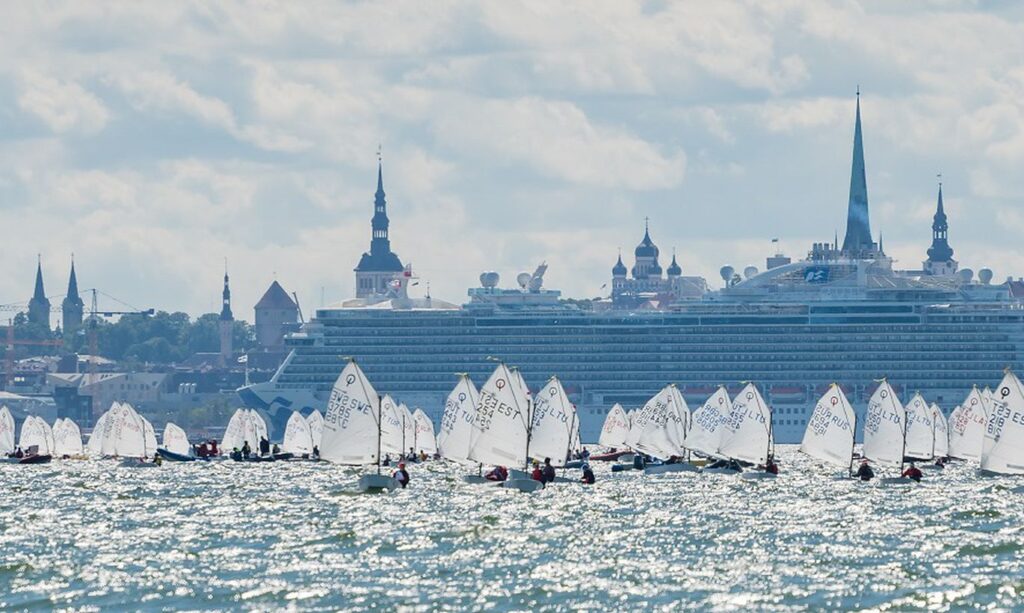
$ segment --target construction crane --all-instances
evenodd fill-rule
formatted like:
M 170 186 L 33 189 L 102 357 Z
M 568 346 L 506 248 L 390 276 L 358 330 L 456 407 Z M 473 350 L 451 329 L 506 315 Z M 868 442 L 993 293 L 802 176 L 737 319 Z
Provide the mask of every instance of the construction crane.
M 14 336 L 15 328 L 12 320 L 9 319 L 6 327 L 6 331 L 3 390 L 9 390 L 13 379 L 14 369 L 15 348 L 19 345 L 24 346 L 53 346 L 58 347 L 62 345 L 61 339 L 48 340 L 16 339 Z
M 90 356 L 88 367 L 89 381 L 95 381 L 95 377 L 98 365 L 98 319 L 100 316 L 105 317 L 132 315 L 151 316 L 155 312 L 153 308 L 143 310 L 121 311 L 99 311 L 97 298 L 98 290 L 90 289 L 91 301 L 89 315 L 88 336 L 88 340 Z

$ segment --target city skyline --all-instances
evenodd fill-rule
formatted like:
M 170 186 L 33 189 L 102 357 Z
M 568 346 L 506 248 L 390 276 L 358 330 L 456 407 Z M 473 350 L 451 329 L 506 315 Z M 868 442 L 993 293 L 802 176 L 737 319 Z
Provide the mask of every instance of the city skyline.
M 547 285 L 575 298 L 602 295 L 618 250 L 633 250 L 650 216 L 652 237 L 666 255 L 674 249 L 685 274 L 703 276 L 717 288 L 719 266 L 763 266 L 776 236 L 791 258 L 845 230 L 856 85 L 862 87 L 867 183 L 874 231 L 901 268 L 919 268 L 930 244 L 938 174 L 943 173 L 951 243 L 963 268 L 992 267 L 997 281 L 1024 273 L 1024 255 L 1015 238 L 1024 227 L 1019 205 L 1024 188 L 1014 170 L 1024 159 L 1020 8 L 970 11 L 955 2 L 894 10 L 870 3 L 769 8 L 726 4 L 632 12 L 635 7 L 590 5 L 585 16 L 560 5 L 547 14 L 499 5 L 455 5 L 427 13 L 347 4 L 319 23 L 298 12 L 276 20 L 244 22 L 233 4 L 204 12 L 193 5 L 115 10 L 103 28 L 88 7 L 66 6 L 42 15 L 17 7 L 4 30 L 0 108 L 10 129 L 0 135 L 0 224 L 20 230 L 6 238 L 0 265 L 0 303 L 26 302 L 39 252 L 51 298 L 62 295 L 74 251 L 80 287 L 98 287 L 132 305 L 198 314 L 219 311 L 223 257 L 229 257 L 236 316 L 251 321 L 251 308 L 274 278 L 298 294 L 307 318 L 315 306 L 355 296 L 352 270 L 369 244 L 378 143 L 382 143 L 393 247 L 437 297 L 460 303 L 483 270 L 497 270 L 508 285 L 516 273 L 548 261 Z M 746 46 L 713 35 L 724 21 L 745 32 Z M 170 35 L 177 27 L 194 47 L 183 51 Z

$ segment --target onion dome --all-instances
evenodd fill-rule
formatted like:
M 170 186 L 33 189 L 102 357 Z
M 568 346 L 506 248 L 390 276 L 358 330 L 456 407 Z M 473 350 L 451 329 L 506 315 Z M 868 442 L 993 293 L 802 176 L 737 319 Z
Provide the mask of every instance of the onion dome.
M 645 234 L 642 241 L 635 249 L 635 256 L 638 258 L 646 257 L 653 258 L 657 258 L 659 254 L 659 251 L 657 247 L 650 238 L 646 221 L 645 223 Z
M 628 271 L 622 260 L 620 253 L 617 261 L 612 270 L 613 277 L 625 277 Z
M 672 261 L 670 265 L 667 270 L 667 275 L 670 277 L 678 277 L 682 275 L 682 269 L 678 264 L 676 258 L 675 253 L 673 253 Z

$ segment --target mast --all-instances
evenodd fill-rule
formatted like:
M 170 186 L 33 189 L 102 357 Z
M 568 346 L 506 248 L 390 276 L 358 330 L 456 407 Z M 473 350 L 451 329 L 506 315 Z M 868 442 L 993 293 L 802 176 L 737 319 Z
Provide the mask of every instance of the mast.
M 377 448 L 377 474 L 381 475 L 381 461 L 382 427 L 382 416 L 380 410 L 382 398 L 378 393 L 378 406 L 377 423 L 378 427 Z
M 853 477 L 854 473 L 853 469 L 855 450 L 855 445 L 857 422 L 857 416 L 856 411 L 850 403 L 850 407 L 853 414 L 853 423 L 851 441 L 851 448 L 849 470 L 850 476 Z

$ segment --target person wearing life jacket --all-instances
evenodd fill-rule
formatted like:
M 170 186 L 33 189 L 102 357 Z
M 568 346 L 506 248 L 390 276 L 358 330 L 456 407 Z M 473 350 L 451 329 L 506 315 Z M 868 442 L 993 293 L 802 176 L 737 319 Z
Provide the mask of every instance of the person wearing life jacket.
M 392 476 L 396 479 L 404 490 L 408 484 L 410 480 L 410 476 L 403 461 L 398 464 L 398 470 L 395 471 Z
M 763 470 L 768 473 L 778 475 L 779 473 L 779 467 L 775 462 L 773 456 L 769 456 L 766 461 L 763 467 Z
M 211 439 L 208 441 L 209 447 L 209 456 L 214 457 L 219 455 L 219 452 L 217 442 L 215 439 Z
M 280 453 L 280 448 L 278 444 L 273 444 L 271 451 L 273 455 L 276 455 Z
M 908 468 L 902 473 L 902 477 L 908 478 L 916 482 L 920 482 L 922 480 L 923 474 L 920 469 L 917 468 L 913 462 L 911 462 Z
M 542 477 L 541 481 L 545 484 L 554 482 L 556 477 L 556 473 L 555 469 L 551 463 L 551 459 L 546 457 L 544 460 L 544 464 L 542 470 Z
M 262 436 L 259 443 L 259 450 L 261 456 L 265 456 L 270 454 L 270 443 L 268 439 Z
M 868 460 L 864 459 L 861 463 L 857 471 L 854 476 L 862 481 L 868 481 L 874 478 L 875 475 L 873 469 L 869 466 Z
M 252 452 L 251 446 L 250 446 L 248 441 L 245 441 L 241 449 L 241 454 L 242 458 L 247 459 L 249 458 Z
M 320 457 L 320 451 L 318 446 L 314 445 L 312 452 L 310 457 L 313 459 L 317 459 L 317 461 Z
M 530 477 L 534 480 L 543 482 L 543 473 L 540 467 L 539 462 L 535 460 L 533 463 L 533 469 Z
M 582 466 L 582 473 L 583 471 L 581 482 L 585 484 L 594 484 L 596 480 L 595 475 L 589 463 L 584 463 Z
M 507 480 L 508 476 L 508 472 L 506 468 L 502 466 L 496 466 L 484 476 L 486 480 L 493 481 L 503 481 Z

